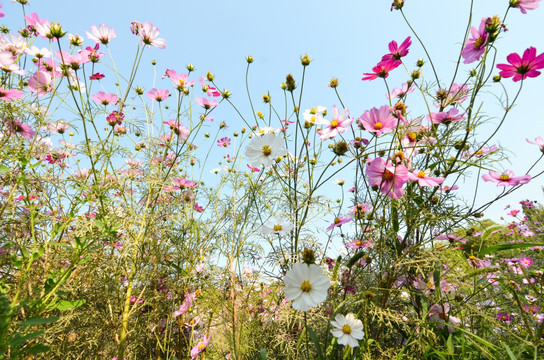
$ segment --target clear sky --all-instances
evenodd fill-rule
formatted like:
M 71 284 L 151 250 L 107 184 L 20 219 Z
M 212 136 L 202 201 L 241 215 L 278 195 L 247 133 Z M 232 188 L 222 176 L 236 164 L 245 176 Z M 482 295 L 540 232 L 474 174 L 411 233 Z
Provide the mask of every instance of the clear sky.
M 385 89 L 382 81 L 361 82 L 362 74 L 369 71 L 387 51 L 388 41 L 395 40 L 400 42 L 412 34 L 398 11 L 390 12 L 390 1 L 340 1 L 318 0 L 234 1 L 210 0 L 205 2 L 162 0 L 149 1 L 131 0 L 70 1 L 66 0 L 31 0 L 26 13 L 36 12 L 40 18 L 61 22 L 66 31 L 83 35 L 87 46 L 94 44 L 84 36 L 91 25 L 103 23 L 115 27 L 117 38 L 109 45 L 121 72 L 129 73 L 137 40 L 129 31 L 130 21 L 149 21 L 159 28 L 167 43 L 166 49 L 149 48 L 144 57 L 144 63 L 157 59 L 157 72 L 140 74 L 140 79 L 149 89 L 156 77 L 156 87 L 170 88 L 169 81 L 159 79 L 167 67 L 182 73 L 188 63 L 194 64 L 198 75 L 204 75 L 208 70 L 215 74 L 217 83 L 233 93 L 233 101 L 249 115 L 244 79 L 246 65 L 245 57 L 251 54 L 255 58 L 250 77 L 252 93 L 258 104 L 262 94 L 270 90 L 272 97 L 281 95 L 280 84 L 290 72 L 300 81 L 301 68 L 299 58 L 306 53 L 314 60 L 308 69 L 304 104 L 308 107 L 323 105 L 330 109 L 339 102 L 326 84 L 333 77 L 339 78 L 341 97 L 353 116 L 357 117 L 366 110 L 386 104 Z M 406 0 L 405 13 L 427 47 L 444 82 L 448 83 L 460 50 L 467 21 L 470 0 Z M 536 146 L 525 143 L 525 139 L 544 135 L 544 117 L 540 108 L 544 89 L 544 76 L 525 81 L 522 97 L 493 143 L 499 144 L 511 150 L 510 164 L 504 162 L 502 169 L 510 168 L 521 176 L 539 155 Z M 515 8 L 511 10 L 507 19 L 508 30 L 499 41 L 498 62 L 506 62 L 506 56 L 511 52 L 521 53 L 530 46 L 535 46 L 539 52 L 544 51 L 544 39 L 541 26 L 544 21 L 544 6 L 525 15 Z M 478 26 L 482 17 L 496 15 L 503 16 L 509 0 L 477 0 L 471 25 Z M 3 2 L 5 15 L 0 22 L 13 30 L 23 26 L 20 4 Z M 536 178 L 523 190 L 507 199 L 515 203 L 524 198 L 543 200 L 541 178 Z M 426 58 L 421 46 L 413 39 L 414 43 L 405 61 L 412 67 L 418 58 Z M 241 126 L 240 120 L 227 111 L 222 115 L 218 111 L 216 121 L 226 121 L 232 129 Z M 391 87 L 400 86 L 408 77 L 400 68 L 389 77 Z M 497 191 L 493 184 L 483 184 L 482 198 Z M 499 206 L 485 214 L 496 219 L 505 203 L 501 202 Z M 486 101 L 486 106 L 497 108 L 499 102 L 491 96 Z M 512 94 L 518 87 L 509 79 L 503 79 Z M 471 66 L 465 64 L 461 69 L 462 78 L 470 71 Z M 430 69 L 427 65 L 424 69 L 430 76 Z

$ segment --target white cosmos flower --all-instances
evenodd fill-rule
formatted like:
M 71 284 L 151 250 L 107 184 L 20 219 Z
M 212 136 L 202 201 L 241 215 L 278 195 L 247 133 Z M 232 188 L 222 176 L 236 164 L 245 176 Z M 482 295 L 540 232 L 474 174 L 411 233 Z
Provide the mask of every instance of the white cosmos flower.
M 262 226 L 262 230 L 263 234 L 268 235 L 274 234 L 283 235 L 288 235 L 293 228 L 293 225 L 283 219 L 276 219 L 274 218 L 269 220 Z
M 332 324 L 335 328 L 330 332 L 338 339 L 338 343 L 342 345 L 348 345 L 353 348 L 359 346 L 358 340 L 360 340 L 364 337 L 363 326 L 362 321 L 355 318 L 354 314 L 349 313 L 345 316 L 341 314 L 337 314 L 334 321 L 331 321 L 331 326 Z
M 287 299 L 293 301 L 292 305 L 295 310 L 307 311 L 310 306 L 315 306 L 322 302 L 327 298 L 330 281 L 329 277 L 324 275 L 322 268 L 314 264 L 308 265 L 305 263 L 297 263 L 286 274 L 284 278 L 285 287 L 284 291 Z
M 262 164 L 266 167 L 271 166 L 277 157 L 285 155 L 286 151 L 284 147 L 284 141 L 282 138 L 271 133 L 267 133 L 262 136 L 254 136 L 245 151 L 245 156 L 248 158 L 250 167 L 260 168 Z

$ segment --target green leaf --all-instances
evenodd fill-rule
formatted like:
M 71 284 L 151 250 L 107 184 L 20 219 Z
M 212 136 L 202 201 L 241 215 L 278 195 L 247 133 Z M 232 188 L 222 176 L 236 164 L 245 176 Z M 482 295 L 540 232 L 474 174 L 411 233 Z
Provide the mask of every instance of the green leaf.
M 260 359 L 262 360 L 266 360 L 267 353 L 266 348 L 262 348 L 260 351 Z
M 36 354 L 48 352 L 50 349 L 50 347 L 45 345 L 39 344 L 37 344 L 29 349 L 27 352 L 30 354 Z
M 71 301 L 65 300 L 61 300 L 56 304 L 53 307 L 59 310 L 62 311 L 73 309 L 82 306 L 87 301 L 83 299 L 79 300 L 75 300 Z
M 15 335 L 15 337 L 8 343 L 12 346 L 16 346 L 24 343 L 29 340 L 37 337 L 44 333 L 44 332 L 45 331 L 41 330 L 39 331 L 33 332 L 23 336 Z
M 0 173 L 4 173 L 9 171 L 11 169 L 7 167 L 8 166 L 2 165 L 0 163 Z
M 514 354 L 507 344 L 503 342 L 502 343 L 503 346 L 507 352 L 508 355 L 511 360 L 517 360 L 516 356 Z
M 317 353 L 320 360 L 324 359 L 323 356 L 322 349 L 316 334 L 315 333 L 311 328 L 306 325 L 305 326 L 310 338 L 316 347 Z
M 447 345 L 448 352 L 452 355 L 456 354 L 455 353 L 453 343 L 453 338 L 451 332 L 448 337 L 446 345 Z
M 505 244 L 493 246 L 488 247 L 481 250 L 478 254 L 478 256 L 479 256 L 500 251 L 523 248 L 542 246 L 544 246 L 544 244 L 524 243 L 519 243 L 515 244 Z
M 37 167 L 41 164 L 41 161 L 38 161 L 38 162 L 32 165 L 30 165 L 29 164 L 28 169 L 33 169 Z
M 20 325 L 24 327 L 26 326 L 30 326 L 39 325 L 50 323 L 57 321 L 59 318 L 59 317 L 39 318 L 35 317 L 37 318 L 32 318 L 28 320 L 21 322 Z

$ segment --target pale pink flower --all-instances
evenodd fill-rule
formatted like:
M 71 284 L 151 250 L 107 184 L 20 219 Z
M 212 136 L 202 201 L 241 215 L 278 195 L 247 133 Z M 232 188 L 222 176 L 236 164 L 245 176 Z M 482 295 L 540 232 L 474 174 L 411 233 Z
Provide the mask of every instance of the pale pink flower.
M 544 153 L 544 139 L 541 137 L 537 137 L 534 142 L 527 139 L 526 140 L 528 143 L 536 145 L 540 147 L 540 151 Z M 1 98 L 1 94 L 0 96 Z
M 433 322 L 440 322 L 436 325 L 443 330 L 445 326 L 443 323 L 448 323 L 454 326 L 458 326 L 461 321 L 459 318 L 452 316 L 448 314 L 450 311 L 450 305 L 446 301 L 443 305 L 439 304 L 433 304 L 429 310 L 429 320 Z M 455 332 L 455 328 L 448 325 L 448 332 L 452 333 Z
M 155 100 L 159 102 L 163 101 L 163 100 L 167 99 L 170 94 L 169 90 L 163 89 L 159 89 L 153 88 L 153 89 L 149 91 L 146 93 L 147 97 L 151 99 L 151 100 Z
M 174 119 L 172 119 L 168 121 L 164 121 L 164 125 L 165 124 L 169 125 L 171 130 L 177 135 L 178 135 L 179 139 L 183 141 L 187 139 L 190 133 L 190 129 L 187 127 L 183 126 L 183 124 Z
M 184 301 L 180 307 L 179 309 L 174 312 L 174 317 L 180 316 L 189 310 L 193 302 L 196 298 L 196 294 L 194 292 L 190 292 L 185 295 L 185 297 Z
M 533 10 L 538 8 L 540 0 L 510 0 L 510 6 L 514 8 L 519 8 L 522 13 L 525 14 L 527 13 L 527 10 Z
M 37 46 L 33 45 L 30 48 L 26 49 L 26 53 L 31 55 L 39 59 L 51 57 L 51 52 L 46 48 L 38 48 Z
M 347 216 L 345 217 L 336 217 L 331 225 L 328 226 L 326 230 L 330 232 L 333 228 L 342 226 L 342 225 L 351 221 L 352 219 L 351 217 Z
M 191 350 L 191 359 L 196 359 L 200 353 L 204 351 L 208 345 L 211 338 L 207 335 L 205 335 L 202 340 L 197 343 Z
M 206 110 L 215 108 L 218 104 L 218 102 L 217 101 L 208 99 L 203 97 L 201 98 L 196 97 L 195 100 L 196 104 L 197 103 L 206 109 Z
M 29 139 L 33 138 L 35 134 L 35 130 L 34 132 L 29 125 L 25 124 L 22 123 L 20 119 L 15 118 L 11 120 L 9 119 L 4 119 L 4 122 L 7 126 L 8 130 L 11 134 L 15 134 L 23 136 L 24 138 Z
M 444 124 L 449 125 L 450 123 L 460 121 L 465 119 L 465 113 L 459 114 L 459 110 L 456 108 L 452 108 L 447 112 L 445 112 L 431 113 L 431 116 L 427 115 L 427 119 L 431 120 L 433 124 Z
M 169 77 L 178 91 L 183 91 L 189 87 L 194 85 L 195 81 L 189 81 L 188 79 L 188 75 L 184 73 L 177 73 L 173 70 L 171 69 L 167 69 L 164 76 L 163 77 L 165 76 Z
M 394 199 L 401 197 L 404 193 L 403 185 L 409 180 L 407 168 L 401 164 L 394 166 L 390 159 L 386 162 L 383 158 L 375 158 L 366 169 L 366 172 L 369 178 L 368 181 L 371 186 L 379 186 L 381 192 Z
M 217 145 L 220 147 L 225 147 L 225 148 L 229 146 L 231 141 L 231 139 L 227 137 L 220 138 L 222 139 L 217 140 Z
M 438 186 L 446 179 L 439 177 L 429 177 L 430 169 L 428 169 L 424 171 L 418 170 L 414 170 L 413 172 L 409 172 L 408 175 L 409 179 L 413 181 L 417 181 L 419 186 L 429 186 L 431 187 Z
M 530 175 L 526 175 L 515 177 L 513 172 L 511 170 L 507 170 L 500 174 L 499 174 L 494 171 L 490 170 L 488 174 L 483 174 L 481 178 L 485 181 L 496 182 L 498 186 L 504 186 L 502 187 L 511 186 L 515 186 L 528 183 L 531 179 Z
M 104 24 L 100 24 L 98 28 L 95 24 L 91 26 L 91 32 L 86 31 L 86 34 L 89 39 L 96 42 L 96 43 L 100 43 L 106 46 L 110 41 L 116 37 L 115 29 Z
M 4 89 L 0 86 L 0 100 L 3 100 L 9 102 L 12 100 L 21 98 L 24 96 L 24 92 L 14 89 Z
M 52 91 L 52 78 L 49 72 L 46 72 L 38 70 L 28 81 L 28 88 L 31 92 L 36 93 L 37 96 L 43 96 L 47 94 Z
M 45 19 L 40 19 L 36 13 L 31 13 L 30 16 L 25 16 L 28 26 L 34 29 L 37 34 L 44 39 L 48 39 L 52 38 L 51 31 L 51 26 L 49 21 Z
M 57 123 L 48 123 L 47 125 L 47 129 L 51 132 L 62 134 L 68 129 L 70 128 L 70 125 L 69 125 L 65 123 L 59 122 Z
M 466 44 L 461 53 L 465 64 L 469 64 L 473 62 L 478 61 L 485 51 L 487 40 L 488 35 L 486 31 L 486 18 L 483 18 L 480 25 L 478 29 L 471 27 L 472 38 L 467 40 Z
M 61 58 L 62 63 L 69 66 L 74 70 L 80 69 L 81 65 L 90 62 L 88 54 L 84 50 L 78 53 L 73 55 L 64 50 L 56 52 L 57 57 Z
M 377 137 L 382 134 L 387 133 L 394 130 L 398 123 L 398 119 L 391 115 L 390 106 L 384 105 L 379 108 L 381 109 L 373 108 L 364 112 L 358 119 L 358 124 L 366 130 L 375 133 Z
M 415 90 L 415 86 L 412 86 L 412 84 L 408 85 L 407 83 L 403 83 L 401 88 L 394 88 L 391 94 L 390 95 L 386 94 L 387 99 L 392 98 L 402 98 Z
M 114 104 L 114 105 L 119 101 L 119 97 L 118 97 L 114 94 L 110 93 L 106 93 L 102 91 L 99 91 L 99 92 L 91 96 L 96 102 L 106 106 L 107 105 Z
M 340 116 L 338 108 L 333 104 L 333 113 L 331 122 L 319 116 L 316 123 L 328 126 L 324 129 L 316 131 L 320 134 L 320 139 L 323 140 L 334 138 L 337 135 L 346 131 L 351 124 L 353 119 L 349 118 L 349 109 L 345 108 L 342 115 Z
M 141 40 L 143 44 L 148 45 L 148 47 L 154 46 L 161 49 L 166 47 L 166 40 L 162 38 L 158 38 L 160 33 L 159 28 L 155 27 L 152 23 L 148 22 L 143 23 L 139 23 L 138 32 Z

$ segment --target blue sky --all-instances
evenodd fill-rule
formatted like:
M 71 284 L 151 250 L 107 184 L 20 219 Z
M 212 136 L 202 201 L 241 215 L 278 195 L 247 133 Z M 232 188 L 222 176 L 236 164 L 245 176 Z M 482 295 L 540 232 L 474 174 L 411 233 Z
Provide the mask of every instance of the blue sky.
M 141 72 L 139 80 L 149 89 L 155 77 L 157 87 L 170 88 L 170 82 L 159 79 L 167 67 L 181 72 L 189 62 L 196 66 L 198 75 L 204 75 L 208 70 L 215 74 L 217 83 L 233 92 L 233 101 L 249 115 L 244 79 L 247 54 L 255 57 L 250 76 L 251 88 L 256 102 L 260 104 L 260 95 L 269 91 L 273 97 L 282 95 L 279 86 L 289 72 L 299 81 L 301 72 L 299 57 L 307 53 L 314 60 L 308 69 L 305 87 L 305 103 L 307 107 L 323 105 L 329 108 L 338 102 L 332 91 L 326 86 L 331 77 L 339 77 L 341 97 L 353 116 L 358 116 L 368 109 L 384 105 L 386 92 L 383 82 L 361 82 L 363 73 L 368 72 L 387 51 L 387 42 L 394 40 L 401 42 L 411 33 L 398 11 L 390 12 L 390 1 L 293 1 L 279 0 L 271 2 L 251 1 L 223 1 L 213 0 L 203 3 L 184 1 L 129 1 L 123 0 L 103 1 L 31 0 L 26 13 L 35 12 L 42 18 L 60 22 L 66 31 L 84 36 L 91 25 L 103 23 L 114 27 L 118 35 L 110 47 L 119 69 L 125 73 L 129 72 L 137 40 L 129 31 L 130 21 L 149 21 L 161 29 L 161 37 L 166 38 L 167 46 L 164 50 L 154 48 L 147 50 L 143 62 L 157 61 L 157 73 Z M 448 83 L 463 40 L 470 0 L 407 0 L 403 10 L 426 45 L 442 78 Z M 502 168 L 511 168 L 517 174 L 522 174 L 539 155 L 536 146 L 525 143 L 525 139 L 544 135 L 544 117 L 539 107 L 544 89 L 544 76 L 525 81 L 523 95 L 493 142 L 511 150 L 510 164 L 504 162 Z M 507 21 L 508 30 L 499 41 L 498 62 L 504 62 L 510 52 L 523 52 L 528 46 L 535 46 L 539 52 L 544 51 L 544 37 L 536 33 L 544 19 L 544 9 L 540 8 L 525 15 L 515 8 L 510 11 Z M 478 26 L 481 18 L 497 14 L 502 17 L 509 0 L 476 0 L 472 24 Z M 0 22 L 14 30 L 22 26 L 21 5 L 8 2 L 2 9 L 6 15 Z M 541 181 L 539 177 L 507 200 L 516 202 L 524 198 L 542 200 Z M 420 45 L 413 39 L 414 43 L 405 61 L 412 67 L 418 58 L 426 57 Z M 397 87 L 408 78 L 400 69 L 389 77 L 390 87 Z M 232 113 L 226 112 L 216 120 L 226 122 L 233 128 L 242 124 Z M 505 202 L 485 214 L 494 218 L 501 216 Z M 483 194 L 499 192 L 492 184 L 484 184 Z M 504 79 L 505 86 L 513 93 L 517 87 L 511 80 Z M 490 96 L 486 101 L 486 106 L 496 108 L 499 102 Z M 461 66 L 461 79 L 469 72 L 471 66 Z M 427 65 L 424 69 L 430 77 L 430 69 Z M 86 45 L 93 45 L 87 38 Z

